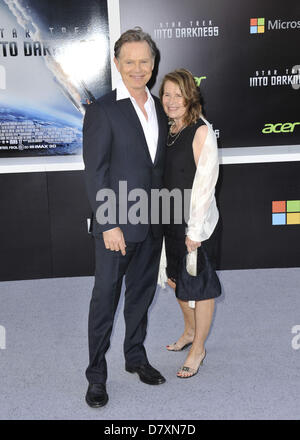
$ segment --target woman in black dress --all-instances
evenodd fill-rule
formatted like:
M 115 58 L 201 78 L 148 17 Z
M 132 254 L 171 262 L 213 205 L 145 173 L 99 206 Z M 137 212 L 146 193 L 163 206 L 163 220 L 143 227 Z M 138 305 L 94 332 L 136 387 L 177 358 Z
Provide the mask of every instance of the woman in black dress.
M 218 220 L 219 216 L 214 194 L 218 175 L 218 157 L 216 137 L 212 127 L 202 115 L 199 92 L 191 73 L 184 69 L 179 69 L 166 75 L 163 80 L 160 90 L 160 96 L 164 109 L 170 120 L 170 128 L 167 144 L 165 178 L 165 188 L 171 191 L 177 188 L 181 191 L 182 199 L 180 210 L 171 197 L 171 207 L 170 224 L 164 224 L 164 233 L 165 245 L 163 251 L 166 258 L 166 269 L 161 262 L 161 270 L 165 269 L 169 285 L 174 288 L 178 302 L 183 313 L 185 326 L 183 334 L 174 344 L 167 346 L 168 351 L 180 351 L 191 346 L 188 356 L 183 366 L 177 373 L 178 378 L 187 378 L 196 374 L 206 355 L 205 342 L 210 328 L 214 310 L 214 298 L 221 293 L 220 284 L 214 269 L 210 269 L 210 274 L 203 285 L 203 277 L 195 277 L 192 283 L 184 283 L 183 277 L 191 277 L 185 271 L 185 266 L 188 259 L 194 259 L 194 275 L 207 273 L 206 262 L 209 261 L 210 267 L 214 267 L 217 245 Z

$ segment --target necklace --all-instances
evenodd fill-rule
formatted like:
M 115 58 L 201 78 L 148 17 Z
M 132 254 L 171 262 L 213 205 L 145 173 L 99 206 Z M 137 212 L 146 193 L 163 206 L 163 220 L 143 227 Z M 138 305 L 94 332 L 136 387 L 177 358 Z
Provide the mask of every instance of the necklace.
M 168 146 L 172 146 L 176 141 L 179 137 L 181 133 L 186 126 L 184 124 L 183 126 L 177 133 L 173 134 L 171 132 L 171 126 L 168 133 L 168 136 L 166 145 Z M 170 143 L 169 141 L 169 137 L 170 138 L 172 139 Z

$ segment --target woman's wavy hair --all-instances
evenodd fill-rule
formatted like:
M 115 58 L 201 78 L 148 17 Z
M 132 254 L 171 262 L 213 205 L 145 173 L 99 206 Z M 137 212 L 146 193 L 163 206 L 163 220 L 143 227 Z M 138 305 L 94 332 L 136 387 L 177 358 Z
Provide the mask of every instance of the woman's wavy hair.
M 179 86 L 181 92 L 185 102 L 187 108 L 184 116 L 183 121 L 185 125 L 191 125 L 198 121 L 200 115 L 202 114 L 201 97 L 199 89 L 196 85 L 194 78 L 190 71 L 183 69 L 177 69 L 165 75 L 162 82 L 159 92 L 160 100 L 162 101 L 164 90 L 165 82 L 170 81 Z

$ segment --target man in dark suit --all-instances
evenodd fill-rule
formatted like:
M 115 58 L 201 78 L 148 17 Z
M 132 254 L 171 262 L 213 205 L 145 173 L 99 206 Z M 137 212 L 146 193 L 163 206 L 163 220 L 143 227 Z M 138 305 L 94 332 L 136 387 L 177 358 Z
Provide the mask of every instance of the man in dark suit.
M 151 223 L 151 189 L 162 189 L 162 181 L 167 131 L 167 121 L 159 100 L 150 94 L 146 86 L 152 75 L 156 52 L 155 44 L 149 35 L 138 28 L 123 33 L 115 45 L 115 64 L 122 78 L 115 89 L 87 107 L 83 129 L 83 153 L 87 191 L 94 215 L 93 226 L 96 259 L 95 282 L 90 304 L 89 319 L 89 363 L 86 373 L 89 385 L 85 401 L 92 407 L 99 407 L 107 404 L 108 396 L 106 391 L 107 369 L 105 354 L 109 346 L 114 317 L 121 291 L 122 281 L 124 274 L 126 287 L 124 312 L 126 328 L 124 344 L 125 370 L 131 373 L 137 373 L 141 381 L 148 384 L 157 385 L 165 382 L 165 378 L 155 369 L 149 363 L 143 343 L 146 335 L 148 309 L 154 297 L 157 281 L 162 239 L 162 225 Z M 130 220 L 130 210 L 134 204 L 130 196 L 125 207 L 125 213 L 129 215 L 124 222 L 124 201 L 120 195 L 119 186 L 120 181 L 127 184 L 127 195 L 131 190 L 142 189 L 147 195 L 148 220 L 133 224 Z M 109 206 L 116 215 L 109 218 L 106 224 L 100 219 L 104 201 L 97 191 L 106 189 L 111 190 L 115 193 L 115 206 Z

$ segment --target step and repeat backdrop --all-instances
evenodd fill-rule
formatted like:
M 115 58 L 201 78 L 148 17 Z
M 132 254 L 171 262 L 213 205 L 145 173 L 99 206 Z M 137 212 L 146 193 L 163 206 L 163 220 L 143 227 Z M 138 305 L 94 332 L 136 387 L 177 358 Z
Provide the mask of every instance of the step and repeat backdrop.
M 300 35 L 300 3 L 296 0 L 283 2 L 276 0 L 163 0 L 120 0 L 121 31 L 137 26 L 140 26 L 154 38 L 160 52 L 158 70 L 152 91 L 157 95 L 164 74 L 177 68 L 186 68 L 192 72 L 203 95 L 205 114 L 213 125 L 219 140 L 220 148 L 300 144 L 300 60 L 297 45 Z
M 66 276 L 87 275 L 93 273 L 93 242 L 87 231 L 87 219 L 91 214 L 86 195 L 82 172 L 25 172 L 29 168 L 41 171 L 45 166 L 34 166 L 41 163 L 54 164 L 53 170 L 60 159 L 72 169 L 75 160 L 80 162 L 82 155 L 82 123 L 86 105 L 111 90 L 110 44 L 107 0 L 0 0 L 0 199 L 1 203 L 0 224 L 0 280 L 6 280 Z M 19 173 L 12 173 L 17 165 Z
M 152 91 L 157 95 L 164 75 L 177 68 L 185 68 L 191 71 L 203 95 L 205 116 L 213 125 L 220 148 L 247 147 L 260 147 L 265 151 L 272 146 L 282 146 L 287 149 L 291 145 L 298 145 L 300 150 L 300 55 L 297 43 L 300 37 L 300 3 L 295 0 L 283 2 L 279 0 L 184 0 L 151 0 L 120 0 L 121 32 L 138 25 L 150 34 L 158 46 L 159 56 Z M 225 269 L 242 268 L 300 266 L 300 248 L 296 245 L 300 240 L 300 162 L 274 163 L 265 163 L 222 165 L 216 193 L 223 226 L 220 254 L 219 268 Z
M 261 0 L 119 0 L 118 13 L 109 14 L 109 6 L 118 4 L 117 0 L 0 0 L 0 160 L 24 158 L 35 160 L 37 156 L 73 158 L 81 156 L 82 140 L 81 127 L 85 106 L 111 89 L 110 40 L 112 25 L 120 26 L 121 32 L 138 25 L 149 33 L 157 43 L 159 55 L 151 85 L 151 92 L 157 95 L 163 76 L 174 69 L 184 67 L 192 72 L 203 96 L 205 116 L 213 125 L 220 147 L 224 149 L 240 147 L 270 149 L 275 146 L 288 149 L 292 145 L 300 147 L 300 58 L 299 51 L 300 21 L 300 5 L 298 1 Z M 91 214 L 85 191 L 82 170 L 29 173 L 0 174 L 0 239 L 1 243 L 0 280 L 69 276 L 92 275 L 94 268 L 93 241 L 87 230 L 87 220 Z M 242 163 L 221 165 L 216 194 L 222 223 L 218 269 L 239 269 L 300 266 L 300 161 L 280 162 L 272 158 L 266 163 Z

